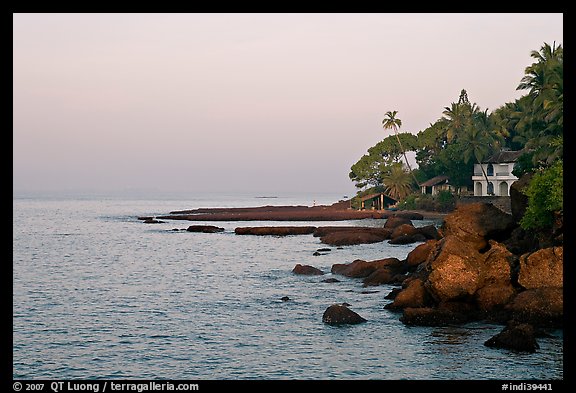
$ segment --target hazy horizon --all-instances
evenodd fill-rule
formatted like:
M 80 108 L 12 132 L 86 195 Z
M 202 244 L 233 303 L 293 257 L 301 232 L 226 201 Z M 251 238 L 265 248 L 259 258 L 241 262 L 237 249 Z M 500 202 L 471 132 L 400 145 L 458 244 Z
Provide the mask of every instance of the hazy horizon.
M 466 89 L 470 101 L 490 111 L 527 93 L 515 90 L 532 60 L 529 53 L 547 43 L 563 44 L 563 13 L 403 14 L 363 13 L 241 14 L 13 14 L 13 193 L 44 192 L 83 192 L 106 193 L 139 192 L 179 193 L 234 192 L 268 196 L 295 192 L 355 194 L 355 187 L 348 177 L 349 169 L 369 148 L 390 134 L 381 127 L 385 112 L 396 109 L 402 122 L 401 132 L 419 132 L 441 117 L 444 107 L 457 100 L 461 90 Z

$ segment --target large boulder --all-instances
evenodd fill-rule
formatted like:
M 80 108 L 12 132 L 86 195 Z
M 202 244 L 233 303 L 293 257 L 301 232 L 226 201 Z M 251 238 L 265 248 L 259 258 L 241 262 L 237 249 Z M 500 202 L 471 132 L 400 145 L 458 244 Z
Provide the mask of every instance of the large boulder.
M 517 225 L 511 215 L 506 213 L 489 203 L 473 203 L 458 206 L 455 211 L 445 217 L 441 230 L 443 236 L 457 236 L 477 250 L 483 250 L 487 247 L 489 239 L 500 240 L 505 239 Z
M 365 278 L 364 277 L 363 284 L 364 287 L 369 286 L 375 286 L 383 284 L 389 284 L 401 282 L 404 278 L 401 278 L 406 271 L 407 266 L 400 261 L 394 258 L 390 263 L 380 267 L 375 270 Z
M 406 287 L 400 290 L 394 297 L 393 302 L 386 305 L 385 308 L 390 309 L 418 308 L 430 306 L 431 300 L 430 295 L 426 289 L 422 280 L 417 278 L 418 279 L 411 280 Z
M 473 247 L 459 237 L 453 235 L 449 235 L 437 242 L 427 262 L 430 273 L 425 283 L 426 288 L 438 302 L 471 298 L 480 287 L 481 279 L 480 264 L 483 256 Z
M 393 257 L 379 260 L 369 261 L 365 261 L 359 259 L 347 264 L 333 264 L 330 271 L 333 273 L 355 278 L 366 278 L 376 270 L 383 267 L 399 265 L 401 263 L 397 258 Z
M 309 265 L 295 264 L 297 265 L 293 268 L 292 273 L 296 274 L 305 275 L 323 275 L 324 273 L 323 271 L 315 267 Z
M 333 304 L 326 309 L 322 317 L 322 321 L 327 324 L 333 325 L 352 324 L 356 324 L 361 323 L 366 321 L 366 319 L 362 317 L 354 311 L 350 310 L 347 306 L 340 304 Z
M 541 288 L 529 289 L 518 293 L 515 297 L 506 307 L 511 313 L 511 317 L 516 321 L 529 323 L 535 326 L 544 327 L 563 327 L 563 289 L 558 287 L 549 287 L 547 288 Z
M 390 216 L 386 221 L 384 225 L 384 228 L 393 229 L 401 225 L 407 224 L 408 225 L 412 225 L 412 223 L 411 219 L 405 217 L 397 216 Z
M 434 245 L 436 244 L 437 240 L 429 240 L 421 244 L 416 247 L 407 255 L 406 262 L 409 268 L 413 268 L 426 261 L 430 254 L 432 250 Z
M 520 269 L 518 279 L 518 283 L 527 289 L 546 287 L 563 287 L 563 247 L 549 247 L 529 254 L 525 254 L 520 257 Z
M 390 236 L 391 240 L 401 236 L 412 235 L 419 233 L 419 231 L 411 224 L 401 224 L 394 228 Z
M 510 285 L 512 276 L 512 267 L 517 259 L 517 257 L 513 254 L 502 244 L 492 240 L 488 241 L 490 247 L 486 252 L 482 254 L 482 258 L 480 266 L 480 278 L 481 282 L 480 286 L 483 286 L 495 284 Z

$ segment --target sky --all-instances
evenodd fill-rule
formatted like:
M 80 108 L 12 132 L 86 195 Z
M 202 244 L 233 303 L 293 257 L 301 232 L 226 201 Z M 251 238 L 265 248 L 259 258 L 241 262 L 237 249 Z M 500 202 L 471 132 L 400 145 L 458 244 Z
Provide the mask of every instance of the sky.
M 356 190 L 348 175 L 351 167 L 371 147 L 394 132 L 381 128 L 385 112 L 396 110 L 402 125 L 399 131 L 417 133 L 440 118 L 445 107 L 458 100 L 461 89 L 467 90 L 469 100 L 489 112 L 527 93 L 515 89 L 533 59 L 529 54 L 546 43 L 563 44 L 563 13 L 447 13 L 201 13 L 45 14 L 17 13 L 13 17 L 13 193 L 48 191 L 115 193 L 135 191 L 173 193 L 225 192 L 276 195 L 288 192 L 354 194 Z

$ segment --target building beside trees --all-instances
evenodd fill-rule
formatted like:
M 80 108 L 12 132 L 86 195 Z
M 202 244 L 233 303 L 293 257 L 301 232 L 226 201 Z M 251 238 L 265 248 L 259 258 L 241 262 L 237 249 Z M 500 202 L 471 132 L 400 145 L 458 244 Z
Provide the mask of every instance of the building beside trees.
M 509 196 L 510 186 L 519 178 L 512 173 L 519 156 L 524 153 L 521 151 L 509 151 L 503 150 L 482 161 L 481 164 L 474 164 L 474 172 L 472 176 L 474 191 L 474 196 Z

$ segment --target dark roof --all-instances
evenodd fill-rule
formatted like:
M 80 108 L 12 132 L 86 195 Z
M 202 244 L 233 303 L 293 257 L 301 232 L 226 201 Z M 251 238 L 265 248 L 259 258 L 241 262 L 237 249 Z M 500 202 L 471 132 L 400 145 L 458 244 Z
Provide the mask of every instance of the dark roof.
M 525 152 L 521 150 L 518 151 L 501 151 L 493 155 L 487 159 L 482 162 L 485 163 L 505 163 L 516 162 L 519 156 L 523 154 Z
M 391 197 L 383 193 L 374 193 L 361 197 L 360 199 L 361 201 L 365 201 L 371 199 L 373 199 L 377 197 L 380 197 L 380 195 L 384 195 L 387 198 L 397 201 L 397 199 Z
M 428 187 L 437 185 L 442 183 L 446 183 L 449 181 L 449 177 L 444 175 L 440 175 L 430 179 L 420 184 L 421 187 Z

